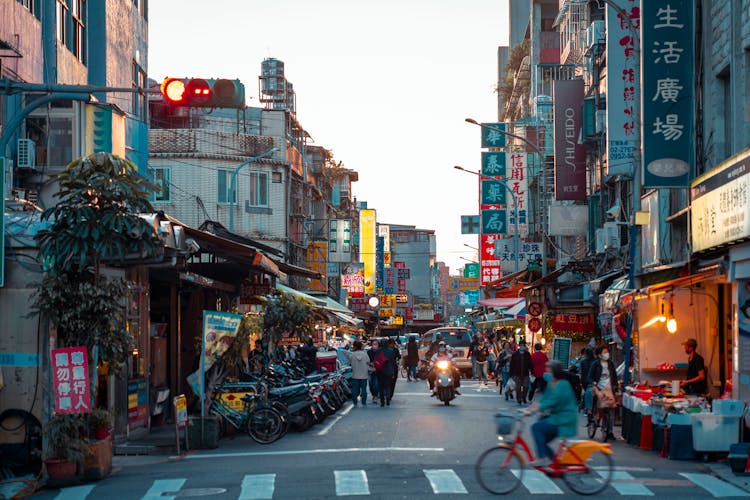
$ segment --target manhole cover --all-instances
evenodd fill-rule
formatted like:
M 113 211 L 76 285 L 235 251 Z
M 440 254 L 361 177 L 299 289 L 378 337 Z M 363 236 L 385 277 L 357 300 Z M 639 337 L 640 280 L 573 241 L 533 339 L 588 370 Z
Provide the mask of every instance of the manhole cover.
M 189 488 L 175 492 L 174 496 L 179 498 L 190 497 L 195 497 L 210 496 L 219 495 L 227 492 L 227 490 L 223 488 Z

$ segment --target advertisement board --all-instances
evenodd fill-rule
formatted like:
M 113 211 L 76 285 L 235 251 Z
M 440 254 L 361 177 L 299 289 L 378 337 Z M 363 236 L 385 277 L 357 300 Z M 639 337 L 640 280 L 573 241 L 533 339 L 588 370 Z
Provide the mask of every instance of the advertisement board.
M 364 294 L 375 294 L 376 276 L 376 211 L 373 209 L 362 209 L 360 212 L 360 259 L 364 266 Z
M 338 263 L 351 261 L 352 220 L 348 219 L 329 219 L 328 261 Z
M 555 184 L 554 195 L 556 200 L 586 200 L 586 180 L 585 147 L 579 139 L 581 133 L 582 113 L 582 106 L 584 95 L 584 80 L 555 80 L 553 90 L 554 120 L 554 172 Z
M 91 413 L 91 405 L 90 382 L 88 370 L 88 360 L 86 347 L 57 348 L 51 351 L 51 359 L 55 414 L 68 414 Z

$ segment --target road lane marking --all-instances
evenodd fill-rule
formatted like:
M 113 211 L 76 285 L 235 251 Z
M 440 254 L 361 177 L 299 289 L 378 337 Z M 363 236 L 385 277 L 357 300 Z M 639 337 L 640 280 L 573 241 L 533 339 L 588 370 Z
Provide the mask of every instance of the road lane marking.
M 272 499 L 275 487 L 275 480 L 276 474 L 255 474 L 253 475 L 245 475 L 242 481 L 240 494 L 237 500 Z
M 187 460 L 243 457 L 262 456 L 279 456 L 305 454 L 345 453 L 380 452 L 416 452 L 435 453 L 444 452 L 445 448 L 394 447 L 393 447 L 374 447 L 370 448 L 351 448 L 329 449 L 294 450 L 259 452 L 210 453 L 183 456 L 180 458 Z
M 547 476 L 543 473 L 535 469 L 525 469 L 523 476 L 523 486 L 532 494 L 563 494 L 563 491 Z M 521 471 L 517 469 L 511 471 L 516 477 L 520 477 Z
M 82 485 L 84 486 L 69 487 L 61 489 L 57 496 L 56 495 L 56 500 L 78 500 L 85 499 L 90 493 L 96 485 Z
M 183 478 L 179 478 L 177 479 L 163 479 L 155 480 L 150 488 L 142 498 L 142 500 L 159 500 L 174 499 L 175 495 L 165 495 L 165 493 L 175 493 L 179 491 L 187 480 Z
M 423 472 L 429 481 L 433 491 L 436 494 L 466 494 L 468 493 L 463 483 L 454 470 L 450 469 L 424 469 Z
M 635 478 L 630 473 L 623 471 L 613 471 L 611 485 L 616 491 L 622 495 L 645 496 L 652 496 L 655 494 L 643 484 L 636 482 L 632 482 Z M 626 482 L 619 482 L 621 481 L 628 481 Z
M 475 398 L 499 398 L 499 394 L 467 394 L 463 392 L 457 397 L 464 398 L 462 397 Z M 395 396 L 422 396 L 431 397 L 429 392 L 410 393 L 396 392 Z
M 339 420 L 349 413 L 353 407 L 353 403 L 348 403 L 348 407 L 344 409 L 325 426 L 322 430 L 317 433 L 317 436 L 326 435 Z
M 367 475 L 364 470 L 353 470 L 343 471 L 336 470 L 334 471 L 336 490 L 336 496 L 370 495 Z
M 679 474 L 702 488 L 715 497 L 748 496 L 750 496 L 750 494 L 734 486 L 729 483 L 708 474 L 694 473 L 684 473 L 680 472 Z

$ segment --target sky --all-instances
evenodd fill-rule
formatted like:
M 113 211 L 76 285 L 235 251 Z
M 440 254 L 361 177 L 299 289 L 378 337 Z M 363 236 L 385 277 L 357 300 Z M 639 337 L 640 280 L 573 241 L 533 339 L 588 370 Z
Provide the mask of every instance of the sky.
M 376 210 L 378 223 L 411 225 L 436 231 L 437 259 L 446 263 L 454 274 L 476 255 L 477 236 L 461 234 L 460 215 L 477 214 L 478 177 L 452 168 L 456 164 L 472 170 L 480 169 L 480 127 L 464 122 L 466 116 L 490 123 L 497 118 L 497 47 L 507 44 L 507 0 L 212 0 L 158 0 L 149 2 L 149 30 L 148 75 L 159 82 L 165 77 L 239 78 L 245 85 L 247 105 L 258 106 L 258 79 L 263 59 L 271 57 L 284 61 L 286 78 L 295 86 L 298 121 L 313 138 L 313 144 L 332 150 L 335 160 L 358 172 L 360 180 L 353 185 L 354 196 Z

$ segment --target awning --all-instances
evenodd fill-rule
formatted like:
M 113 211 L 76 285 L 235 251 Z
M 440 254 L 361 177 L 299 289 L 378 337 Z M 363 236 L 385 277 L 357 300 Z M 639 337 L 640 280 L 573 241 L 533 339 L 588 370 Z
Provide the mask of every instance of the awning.
M 312 296 L 305 293 L 286 286 L 276 282 L 276 289 L 285 293 L 289 294 L 306 302 L 316 307 L 322 308 L 326 305 L 325 301 Z
M 281 260 L 271 259 L 278 267 L 283 273 L 307 277 L 313 279 L 322 279 L 322 275 L 318 272 L 303 267 L 297 266 L 280 261 Z
M 486 307 L 490 307 L 498 309 L 506 309 L 514 306 L 521 302 L 525 302 L 525 298 L 513 297 L 515 298 L 495 298 L 478 300 L 477 302 L 478 304 Z
M 649 286 L 646 290 L 647 295 L 667 291 L 674 288 L 689 287 L 696 283 L 710 279 L 717 278 L 723 274 L 722 265 L 716 264 L 701 270 L 697 273 Z
M 322 307 L 328 310 L 334 312 L 342 313 L 350 316 L 354 314 L 354 311 L 353 311 L 331 298 L 327 296 L 321 296 L 315 295 L 314 298 L 325 301 L 326 305 Z
M 525 319 L 526 311 L 526 303 L 524 299 L 513 306 L 506 309 L 502 312 L 503 317 L 506 318 Z
M 342 320 L 354 326 L 360 327 L 364 327 L 364 322 L 357 318 L 334 310 L 330 310 L 331 313 Z

